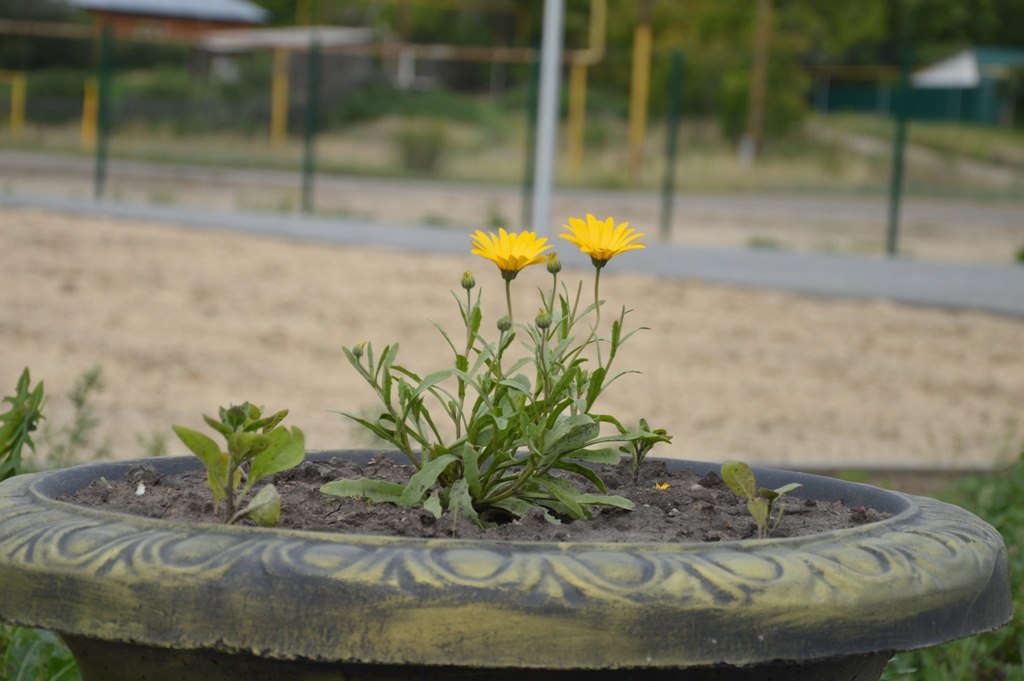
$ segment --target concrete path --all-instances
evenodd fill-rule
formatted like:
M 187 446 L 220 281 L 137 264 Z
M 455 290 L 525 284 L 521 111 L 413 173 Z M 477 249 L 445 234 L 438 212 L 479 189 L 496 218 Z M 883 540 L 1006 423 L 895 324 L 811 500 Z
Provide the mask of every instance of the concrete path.
M 675 244 L 658 244 L 614 262 L 616 268 L 660 276 L 852 298 L 881 298 L 901 302 L 957 309 L 966 308 L 1024 317 L 1024 266 L 958 263 L 844 255 L 698 247 Z M 172 206 L 134 205 L 66 198 L 32 197 L 0 193 L 0 204 L 92 215 L 99 215 L 333 243 L 383 246 L 423 252 L 464 253 L 468 248 L 468 234 L 460 230 L 427 226 L 396 225 L 295 215 L 211 211 Z M 567 265 L 587 265 L 585 258 L 576 253 L 560 248 L 560 254 Z

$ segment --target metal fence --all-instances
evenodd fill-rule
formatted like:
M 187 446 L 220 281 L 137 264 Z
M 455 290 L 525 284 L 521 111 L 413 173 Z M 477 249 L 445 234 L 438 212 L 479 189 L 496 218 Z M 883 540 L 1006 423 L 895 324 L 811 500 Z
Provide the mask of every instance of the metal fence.
M 266 32 L 250 41 L 211 38 L 190 45 L 119 40 L 107 35 L 67 37 L 69 62 L 44 69 L 0 71 L 0 192 L 17 194 L 60 195 L 227 210 L 303 212 L 376 223 L 401 222 L 465 227 L 486 224 L 525 225 L 529 211 L 536 80 L 535 51 L 382 44 L 360 29 L 321 29 L 311 33 Z M 711 58 L 681 48 L 651 52 L 648 93 L 637 96 L 635 53 L 604 51 L 594 61 L 566 58 L 555 212 L 590 210 L 620 215 L 665 238 L 716 246 L 818 250 L 1010 262 L 1024 241 L 1024 140 L 1003 128 L 960 121 L 936 122 L 949 101 L 909 87 L 908 72 L 884 65 L 806 74 L 808 86 L 792 111 L 772 103 L 777 93 L 767 90 L 769 125 L 757 161 L 742 160 L 733 128 L 742 123 L 746 84 L 712 83 Z M 970 99 L 961 92 L 959 114 Z

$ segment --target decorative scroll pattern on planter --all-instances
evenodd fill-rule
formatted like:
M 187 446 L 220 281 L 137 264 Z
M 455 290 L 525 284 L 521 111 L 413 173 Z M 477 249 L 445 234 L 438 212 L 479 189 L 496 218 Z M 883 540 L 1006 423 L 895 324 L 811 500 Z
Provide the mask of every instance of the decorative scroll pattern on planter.
M 929 644 L 925 639 L 910 641 L 912 624 L 941 611 L 968 635 L 989 590 L 1005 582 L 1005 549 L 997 532 L 964 510 L 929 499 L 906 497 L 907 510 L 883 522 L 828 534 L 779 540 L 674 545 L 505 543 L 365 537 L 210 525 L 185 525 L 76 507 L 47 498 L 35 488 L 40 476 L 21 476 L 0 485 L 0 618 L 87 636 L 113 636 L 154 644 L 260 651 L 273 657 L 454 665 L 482 657 L 497 667 L 527 655 L 537 666 L 682 665 L 725 661 L 740 664 L 764 653 L 795 659 L 814 656 L 813 647 L 827 642 L 833 654 L 867 651 L 896 635 L 907 646 Z M 730 640 L 715 633 L 725 628 L 733 634 Z M 502 635 L 514 626 L 517 637 Z

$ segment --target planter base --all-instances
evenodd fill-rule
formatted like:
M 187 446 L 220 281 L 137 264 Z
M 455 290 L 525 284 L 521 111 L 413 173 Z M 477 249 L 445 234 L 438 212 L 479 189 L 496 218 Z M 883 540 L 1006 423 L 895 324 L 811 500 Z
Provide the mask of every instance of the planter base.
M 75 655 L 84 681 L 249 681 L 256 679 L 263 681 L 455 681 L 520 681 L 525 677 L 537 681 L 877 681 L 891 656 L 888 652 L 832 658 L 803 663 L 785 662 L 765 663 L 740 668 L 726 667 L 651 670 L 647 669 L 596 670 L 504 669 L 479 669 L 456 667 L 346 664 L 272 660 L 244 654 L 232 654 L 200 650 L 178 650 L 104 641 L 82 637 L 65 635 L 64 640 Z

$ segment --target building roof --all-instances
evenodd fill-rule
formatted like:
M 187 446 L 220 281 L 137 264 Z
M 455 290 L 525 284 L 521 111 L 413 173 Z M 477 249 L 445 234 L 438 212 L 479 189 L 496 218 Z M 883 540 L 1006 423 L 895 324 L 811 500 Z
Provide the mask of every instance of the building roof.
M 1003 71 L 1009 67 L 1024 63 L 1024 50 L 1005 48 L 976 47 L 964 50 L 952 56 L 918 70 L 913 76 L 913 86 L 920 88 L 948 88 L 965 89 L 978 87 L 983 78 L 999 78 Z
M 322 47 L 328 48 L 333 46 L 368 44 L 374 42 L 375 36 L 373 29 L 365 28 L 335 27 L 317 27 L 287 27 L 244 29 L 227 29 L 208 32 L 197 42 L 201 47 L 211 52 L 220 53 L 232 53 L 274 47 L 282 47 L 295 50 L 305 50 L 315 41 Z
M 79 9 L 95 11 L 197 20 L 251 23 L 263 23 L 268 17 L 267 11 L 247 0 L 67 0 L 69 5 Z

